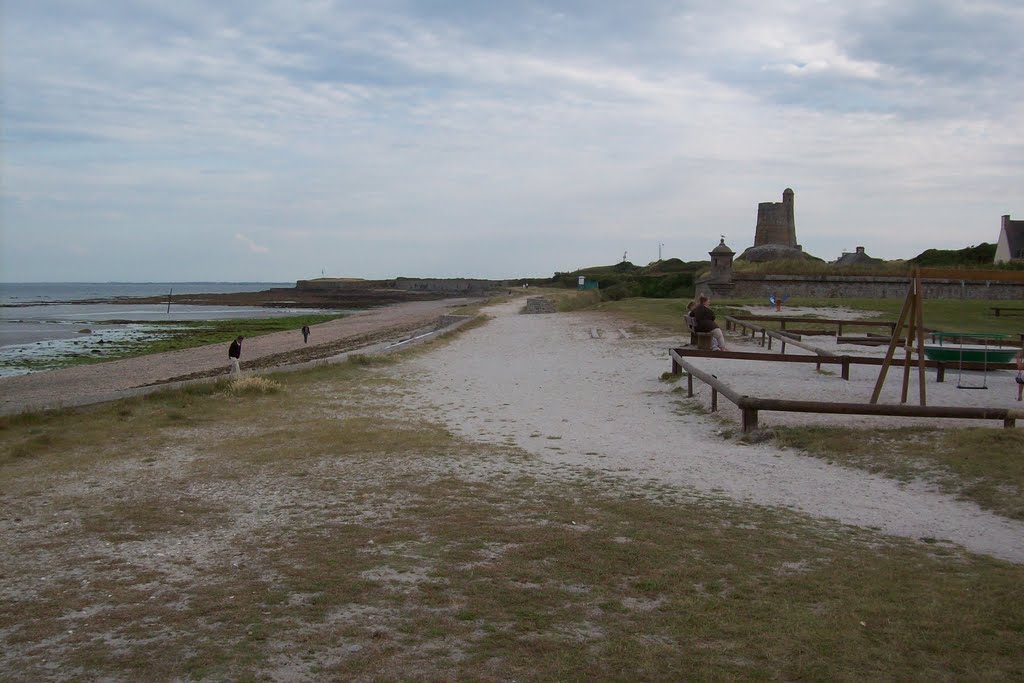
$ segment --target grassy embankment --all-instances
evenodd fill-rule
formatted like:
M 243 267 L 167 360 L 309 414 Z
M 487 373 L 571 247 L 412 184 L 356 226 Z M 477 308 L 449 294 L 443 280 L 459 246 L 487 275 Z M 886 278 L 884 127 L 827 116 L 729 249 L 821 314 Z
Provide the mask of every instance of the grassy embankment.
M 0 501 L 5 532 L 0 539 L 0 679 L 44 681 L 71 677 L 242 680 L 279 678 L 465 680 L 855 680 L 1020 679 L 1024 674 L 1023 567 L 807 518 L 792 512 L 697 498 L 686 491 L 582 472 L 556 474 L 510 446 L 485 445 L 458 438 L 404 396 L 418 379 L 396 358 L 361 360 L 241 385 L 208 384 L 87 409 L 0 418 Z
M 802 449 L 810 455 L 905 481 L 915 478 L 922 478 L 985 508 L 1016 519 L 1024 519 L 1024 429 L 1006 430 L 999 427 L 979 427 L 964 429 L 935 429 L 919 427 L 892 429 L 858 429 L 827 427 L 777 427 L 772 430 L 779 445 Z M 1006 333 L 1014 337 L 1024 329 L 1024 318 L 994 317 L 988 307 L 1000 303 L 995 301 L 972 301 L 965 305 L 958 301 L 925 300 L 923 319 L 926 327 L 939 330 Z M 683 300 L 628 299 L 599 304 L 595 308 L 631 317 L 647 325 L 684 334 L 685 325 L 680 320 L 686 305 Z M 903 300 L 813 299 L 790 299 L 783 308 L 783 315 L 788 307 L 843 307 L 864 311 L 863 317 L 896 321 L 903 304 Z M 717 316 L 746 312 L 749 305 L 763 306 L 767 303 L 750 300 L 719 300 L 712 302 Z M 807 329 L 833 327 L 809 323 L 799 325 Z

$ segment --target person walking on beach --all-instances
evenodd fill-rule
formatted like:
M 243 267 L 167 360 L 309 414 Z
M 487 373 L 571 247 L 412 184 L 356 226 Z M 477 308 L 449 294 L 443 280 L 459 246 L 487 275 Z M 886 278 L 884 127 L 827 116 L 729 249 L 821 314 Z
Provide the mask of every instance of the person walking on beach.
M 233 376 L 240 374 L 240 364 L 241 347 L 244 336 L 238 336 L 230 345 L 228 354 L 230 366 L 229 374 Z
M 709 296 L 701 294 L 698 298 L 698 303 L 690 313 L 695 321 L 696 330 L 699 332 L 710 332 L 712 335 L 712 350 L 723 351 L 727 350 L 725 343 L 723 332 L 715 321 L 715 315 L 708 305 L 709 301 Z
M 301 331 L 304 339 L 304 343 L 308 343 L 308 339 L 310 334 L 310 329 L 308 325 L 304 325 Z

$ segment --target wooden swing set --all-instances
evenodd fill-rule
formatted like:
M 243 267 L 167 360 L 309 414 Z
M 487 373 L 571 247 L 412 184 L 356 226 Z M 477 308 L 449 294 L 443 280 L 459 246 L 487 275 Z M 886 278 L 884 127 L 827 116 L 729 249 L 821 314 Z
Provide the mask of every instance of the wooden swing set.
M 923 278 L 968 281 L 999 281 L 1024 282 L 1024 272 L 986 270 L 980 271 L 915 267 L 911 275 L 911 280 L 906 299 L 895 327 L 877 380 L 870 401 L 871 405 L 877 403 L 897 347 L 903 338 L 905 354 L 903 365 L 903 373 L 901 403 L 907 403 L 910 378 L 914 352 L 917 351 L 917 360 L 920 406 L 927 406 L 926 393 L 923 312 L 923 287 L 922 282 Z M 906 334 L 902 335 L 905 327 Z

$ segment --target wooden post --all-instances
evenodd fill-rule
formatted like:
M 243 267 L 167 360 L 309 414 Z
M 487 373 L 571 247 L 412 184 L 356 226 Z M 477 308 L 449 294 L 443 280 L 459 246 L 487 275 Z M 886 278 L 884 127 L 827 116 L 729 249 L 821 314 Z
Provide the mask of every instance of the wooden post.
M 913 300 L 911 311 L 908 317 L 907 326 L 907 333 L 904 343 L 904 351 L 905 353 L 901 394 L 901 403 L 906 403 L 908 396 L 909 381 L 912 358 L 912 347 L 915 334 L 915 330 L 919 305 L 919 289 L 920 279 L 915 268 L 912 278 L 911 293 Z
M 693 387 L 693 378 L 692 373 L 688 373 L 688 398 L 692 398 L 694 396 Z
M 716 388 L 712 386 L 711 403 L 711 412 L 717 412 L 718 408 L 718 392 Z
M 913 288 L 913 282 L 908 289 L 908 293 L 899 317 L 890 339 L 890 343 L 883 361 L 883 363 L 870 400 L 871 405 L 877 403 L 890 365 L 894 356 L 896 347 L 899 341 L 897 331 L 898 330 L 902 331 L 904 325 L 912 303 L 914 286 Z
M 842 356 L 842 379 L 849 381 L 850 375 L 850 360 L 848 356 Z
M 757 409 L 749 408 L 742 408 L 742 430 L 745 434 L 757 429 L 758 424 L 758 413 Z
M 937 382 L 940 383 L 944 382 L 945 366 L 944 362 L 938 360 L 937 365 Z
M 916 342 L 918 357 L 919 401 L 921 406 L 927 405 L 926 392 L 926 380 L 924 342 L 923 309 L 924 292 L 919 269 L 916 273 L 918 291 L 918 301 L 916 327 L 917 331 Z

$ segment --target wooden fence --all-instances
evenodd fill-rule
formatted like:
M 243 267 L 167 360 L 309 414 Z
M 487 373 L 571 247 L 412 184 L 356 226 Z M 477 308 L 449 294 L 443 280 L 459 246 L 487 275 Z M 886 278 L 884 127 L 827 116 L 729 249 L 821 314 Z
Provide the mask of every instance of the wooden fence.
M 701 370 L 687 359 L 695 356 L 752 360 L 768 360 L 778 362 L 802 362 L 823 363 L 838 363 L 843 365 L 843 379 L 849 379 L 849 364 L 881 365 L 883 359 L 848 357 L 829 357 L 775 354 L 752 354 L 740 352 L 717 352 L 695 351 L 680 348 L 670 350 L 673 374 L 677 374 L 683 370 L 687 372 L 688 396 L 692 398 L 694 378 L 711 387 L 711 411 L 717 411 L 719 393 L 741 410 L 743 432 L 750 432 L 758 428 L 758 415 L 760 411 L 799 412 L 826 414 L 835 414 L 997 420 L 1002 420 L 1004 428 L 1015 428 L 1017 419 L 1024 419 L 1024 410 L 1020 409 L 943 406 L 923 406 L 906 404 L 848 403 L 809 401 L 755 397 L 740 394 L 714 375 Z M 997 367 L 1015 368 L 1014 364 L 1002 364 Z

